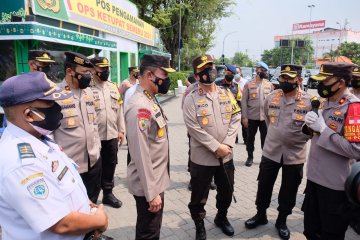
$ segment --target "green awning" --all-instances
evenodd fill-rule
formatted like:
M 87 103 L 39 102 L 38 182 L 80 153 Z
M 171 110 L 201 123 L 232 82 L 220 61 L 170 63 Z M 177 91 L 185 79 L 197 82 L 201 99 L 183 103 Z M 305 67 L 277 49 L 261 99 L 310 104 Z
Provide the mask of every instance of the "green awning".
M 30 39 L 53 42 L 78 46 L 90 48 L 100 49 L 104 49 L 113 51 L 117 49 L 117 43 L 113 41 L 108 40 L 94 36 L 63 29 L 42 24 L 35 22 L 26 22 L 20 23 L 0 23 L 0 40 L 23 40 Z

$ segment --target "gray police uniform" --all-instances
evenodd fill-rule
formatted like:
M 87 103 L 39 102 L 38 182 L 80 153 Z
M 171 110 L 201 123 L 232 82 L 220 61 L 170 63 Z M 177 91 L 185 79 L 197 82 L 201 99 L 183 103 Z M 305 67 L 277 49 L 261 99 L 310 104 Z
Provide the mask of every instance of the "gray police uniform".
M 226 144 L 232 148 L 235 144 L 235 140 L 238 128 L 241 120 L 240 109 L 233 95 L 222 87 L 216 86 L 216 92 L 208 93 L 199 87 L 193 90 L 187 96 L 184 103 L 183 110 L 184 120 L 191 138 L 190 142 L 191 152 L 191 162 L 190 166 L 192 193 L 191 201 L 189 207 L 192 219 L 196 221 L 204 219 L 206 213 L 204 207 L 209 191 L 211 181 L 214 176 L 217 187 L 217 202 L 218 214 L 220 218 L 226 217 L 228 208 L 230 206 L 233 193 L 226 176 L 224 170 L 220 165 L 220 161 L 214 153 L 219 148 L 220 144 Z M 232 187 L 234 183 L 234 167 L 232 153 L 222 159 Z
M 70 89 L 70 88 L 64 79 L 63 82 L 58 85 L 61 89 L 70 90 L 74 93 L 73 97 L 64 100 L 56 101 L 62 108 L 63 119 L 61 121 L 61 126 L 53 132 L 54 139 L 59 145 L 63 147 L 65 153 L 79 165 L 79 170 L 86 186 L 90 200 L 96 203 L 100 190 L 100 180 L 101 174 L 100 147 L 101 146 L 99 136 L 93 95 L 90 88 L 82 89 Z
M 348 226 L 348 222 L 342 214 L 343 209 L 347 201 L 344 189 L 345 181 L 350 172 L 350 165 L 353 159 L 360 159 L 360 145 L 359 141 L 360 135 L 359 125 L 360 119 L 354 122 L 350 119 L 348 124 L 355 124 L 354 127 L 345 126 L 349 112 L 350 105 L 360 101 L 347 89 L 344 93 L 338 100 L 333 102 L 326 100 L 323 104 L 323 109 L 322 114 L 327 126 L 321 134 L 314 134 L 311 144 L 307 167 L 307 178 L 308 178 L 302 210 L 304 211 L 304 234 L 311 238 L 314 234 L 321 235 L 321 239 L 344 239 L 345 233 Z M 351 137 L 359 139 L 354 141 L 348 139 L 353 138 Z M 313 209 L 319 209 L 319 213 Z M 348 137 L 346 132 L 351 133 Z
M 102 179 L 101 183 L 104 194 L 111 193 L 114 186 L 114 176 L 116 165 L 118 161 L 117 155 L 118 151 L 118 135 L 121 131 L 125 135 L 125 126 L 123 108 L 123 103 L 118 89 L 116 85 L 110 81 L 106 81 L 101 85 L 95 82 L 91 89 L 93 93 L 94 101 L 94 105 L 96 112 L 97 118 L 96 118 L 101 142 L 102 174 Z
M 48 239 L 55 240 L 59 239 L 76 240 L 81 240 L 85 237 L 82 235 L 60 235 L 52 232 L 48 229 L 73 211 L 89 214 L 90 210 L 89 201 L 84 184 L 77 170 L 77 165 L 70 159 L 66 155 L 59 147 L 59 146 L 46 137 L 41 141 L 28 133 L 9 122 L 0 141 L 0 213 L 0 224 L 2 227 L 2 235 L 3 239 L 11 240 L 26 239 L 33 240 Z
M 282 90 L 280 89 L 271 93 L 265 100 L 264 106 L 265 120 L 268 126 L 268 130 L 262 154 L 262 158 L 258 178 L 258 188 L 256 200 L 257 210 L 264 213 L 269 206 L 271 201 L 272 191 L 280 168 L 282 168 L 282 181 L 278 198 L 279 204 L 278 209 L 279 213 L 278 222 L 286 223 L 286 217 L 291 214 L 296 202 L 296 195 L 303 176 L 303 166 L 306 160 L 307 149 L 306 144 L 310 137 L 302 134 L 302 128 L 306 113 L 311 110 L 311 95 L 299 89 L 296 95 L 291 98 L 286 98 Z
M 242 114 L 242 118 L 248 118 L 248 132 L 246 148 L 248 153 L 249 158 L 253 158 L 254 147 L 255 137 L 258 127 L 260 131 L 261 141 L 261 147 L 263 148 L 267 132 L 267 127 L 265 121 L 265 117 L 264 106 L 265 98 L 270 94 L 273 89 L 272 85 L 267 79 L 263 79 L 261 82 L 257 82 L 255 78 L 246 83 L 243 90 L 241 102 Z
M 161 107 L 153 96 L 152 96 L 138 84 L 134 93 L 127 102 L 125 113 L 125 120 L 127 132 L 128 144 L 131 160 L 128 166 L 127 172 L 128 190 L 135 197 L 138 217 L 136 225 L 136 239 L 158 239 L 160 235 L 160 230 L 163 212 L 164 200 L 164 191 L 170 186 L 169 169 L 169 145 L 167 123 Z M 162 197 L 163 205 L 159 212 L 152 213 L 147 210 L 149 206 L 149 202 L 159 195 Z

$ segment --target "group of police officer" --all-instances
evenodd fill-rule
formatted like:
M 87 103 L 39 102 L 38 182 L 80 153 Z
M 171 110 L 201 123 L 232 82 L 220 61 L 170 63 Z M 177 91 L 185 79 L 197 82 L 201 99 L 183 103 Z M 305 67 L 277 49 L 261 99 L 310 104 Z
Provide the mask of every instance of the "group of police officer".
M 0 105 L 4 107 L 8 124 L 0 143 L 0 150 L 3 154 L 0 158 L 0 221 L 5 237 L 9 239 L 22 239 L 29 236 L 40 239 L 112 239 L 101 234 L 107 229 L 108 219 L 102 205 L 96 205 L 99 194 L 103 189 L 102 202 L 116 208 L 121 207 L 121 201 L 112 194 L 118 147 L 123 142 L 126 128 L 129 151 L 129 159 L 127 171 L 128 189 L 135 199 L 137 212 L 136 239 L 159 239 L 164 205 L 164 192 L 170 186 L 169 159 L 169 144 L 167 118 L 155 95 L 167 93 L 171 82 L 167 74 L 176 71 L 169 66 L 169 58 L 145 54 L 141 60 L 139 69 L 131 68 L 126 93 L 126 106 L 115 83 L 107 81 L 109 75 L 109 61 L 103 57 L 88 58 L 81 54 L 73 52 L 65 52 L 65 78 L 58 86 L 46 76 L 53 59 L 47 51 L 32 51 L 29 55 L 30 73 L 8 78 L 0 89 Z M 260 129 L 263 151 L 258 179 L 258 189 L 256 199 L 257 214 L 244 223 L 248 229 L 267 223 L 266 210 L 270 204 L 273 187 L 280 167 L 282 170 L 282 181 L 279 196 L 278 217 L 275 224 L 281 239 L 290 239 L 290 233 L 286 221 L 296 203 L 297 191 L 303 176 L 303 166 L 307 159 L 307 184 L 303 206 L 304 216 L 304 234 L 309 239 L 343 239 L 349 222 L 344 213 L 348 203 L 344 188 L 345 180 L 355 159 L 360 159 L 360 100 L 354 95 L 359 93 L 360 71 L 356 66 L 338 63 L 322 65 L 319 74 L 312 77 L 319 82 L 318 93 L 323 98 L 320 102 L 300 89 L 302 66 L 287 64 L 281 66 L 280 89 L 274 91 L 270 82 L 266 79 L 268 68 L 262 61 L 256 66 L 256 77 L 240 88 L 234 79 L 238 70 L 228 63 L 223 81 L 216 85 L 215 81 L 217 74 L 213 57 L 206 54 L 193 59 L 194 78 L 198 81 L 189 86 L 183 101 L 183 115 L 190 139 L 190 172 L 192 189 L 190 202 L 188 206 L 196 227 L 196 239 L 206 239 L 204 220 L 206 213 L 205 206 L 213 178 L 217 187 L 216 204 L 217 212 L 214 222 L 226 235 L 233 236 L 235 232 L 227 217 L 228 209 L 234 197 L 234 160 L 233 151 L 240 123 L 247 129 L 247 153 L 246 166 L 252 166 L 255 134 Z M 306 158 L 306 142 L 311 138 L 310 155 Z M 352 93 L 347 87 L 352 84 Z

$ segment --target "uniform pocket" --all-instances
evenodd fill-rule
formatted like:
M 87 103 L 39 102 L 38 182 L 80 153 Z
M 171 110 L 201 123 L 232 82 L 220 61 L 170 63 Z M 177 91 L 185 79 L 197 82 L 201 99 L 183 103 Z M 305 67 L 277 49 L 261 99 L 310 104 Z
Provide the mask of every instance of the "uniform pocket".
M 199 123 L 203 128 L 215 126 L 214 125 L 213 113 L 211 112 L 207 109 L 199 109 L 197 112 L 197 118 Z
M 270 111 L 269 109 L 268 115 L 270 124 L 277 126 L 279 121 L 280 110 L 276 109 L 271 109 Z
M 301 129 L 303 125 L 304 124 L 305 116 L 304 114 L 292 113 L 292 127 L 296 129 Z
M 225 105 L 223 105 L 221 106 L 221 110 L 222 120 L 224 125 L 228 125 L 229 124 L 231 120 L 232 110 L 232 106 L 229 104 Z

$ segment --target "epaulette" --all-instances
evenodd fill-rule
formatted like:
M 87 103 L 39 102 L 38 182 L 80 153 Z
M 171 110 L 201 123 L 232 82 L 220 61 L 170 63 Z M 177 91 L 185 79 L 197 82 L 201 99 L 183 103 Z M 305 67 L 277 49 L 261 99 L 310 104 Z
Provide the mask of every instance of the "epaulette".
M 153 96 L 151 96 L 151 94 L 146 90 L 143 91 L 145 95 L 149 100 L 153 100 Z
M 18 147 L 18 151 L 20 159 L 29 158 L 34 158 L 36 157 L 34 153 L 30 144 L 28 143 L 18 143 L 17 146 Z

